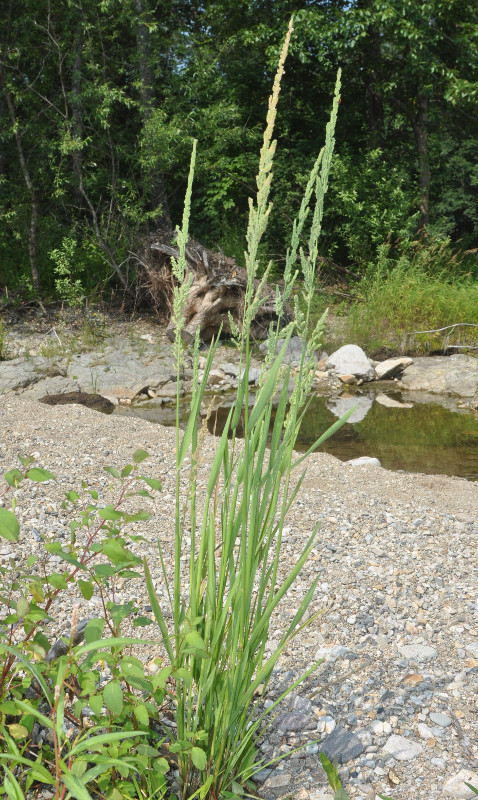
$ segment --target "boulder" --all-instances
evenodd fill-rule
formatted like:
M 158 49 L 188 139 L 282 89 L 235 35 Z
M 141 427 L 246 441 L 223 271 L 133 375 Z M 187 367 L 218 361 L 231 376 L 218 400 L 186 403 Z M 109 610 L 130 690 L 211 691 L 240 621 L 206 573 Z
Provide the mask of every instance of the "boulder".
M 302 354 L 306 347 L 306 343 L 298 336 L 295 336 L 290 339 L 286 349 L 283 361 L 284 364 L 289 364 L 294 367 L 299 366 Z M 277 343 L 277 353 L 280 351 L 284 343 L 285 339 L 279 339 Z M 259 347 L 262 353 L 267 351 L 267 342 L 263 342 Z
M 363 350 L 358 345 L 345 345 L 338 350 L 329 357 L 326 362 L 325 367 L 328 371 L 332 371 L 338 375 L 352 375 L 359 379 L 366 381 L 374 380 L 376 376 L 372 363 Z
M 377 380 L 382 380 L 389 379 L 401 373 L 409 366 L 413 363 L 413 359 L 406 357 L 400 358 L 391 358 L 379 363 L 375 367 L 375 369 Z
M 344 463 L 356 466 L 377 466 L 381 467 L 381 463 L 378 458 L 366 456 L 362 456 L 349 460 Z

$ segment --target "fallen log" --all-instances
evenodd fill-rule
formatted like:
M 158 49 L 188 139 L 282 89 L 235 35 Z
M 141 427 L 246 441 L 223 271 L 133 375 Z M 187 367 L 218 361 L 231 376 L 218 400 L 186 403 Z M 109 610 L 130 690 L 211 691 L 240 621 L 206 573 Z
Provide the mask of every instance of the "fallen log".
M 224 334 L 231 334 L 229 313 L 240 329 L 242 321 L 247 274 L 245 269 L 237 265 L 234 259 L 212 251 L 193 239 L 189 239 L 185 253 L 188 271 L 194 275 L 185 310 L 185 325 L 182 338 L 188 343 L 193 341 L 199 328 L 202 340 L 209 340 L 216 335 L 221 327 Z M 158 310 L 166 304 L 171 309 L 174 284 L 171 267 L 171 257 L 179 258 L 179 249 L 174 242 L 175 234 L 168 232 L 151 237 L 140 260 L 143 276 L 143 281 Z M 263 291 L 263 300 L 253 321 L 251 335 L 253 339 L 261 340 L 267 337 L 269 324 L 278 322 L 275 305 L 275 290 L 267 285 Z M 167 329 L 168 337 L 173 341 L 175 333 L 174 323 L 171 319 Z M 291 309 L 287 307 L 281 324 L 286 324 L 291 318 Z

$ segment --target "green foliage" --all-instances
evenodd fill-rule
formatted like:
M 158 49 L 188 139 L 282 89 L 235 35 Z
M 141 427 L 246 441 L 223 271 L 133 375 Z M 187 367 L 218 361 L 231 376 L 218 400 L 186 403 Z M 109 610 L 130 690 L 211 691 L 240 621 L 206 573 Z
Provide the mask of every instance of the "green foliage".
M 74 261 L 77 244 L 75 240 L 65 236 L 62 241 L 61 249 L 55 249 L 51 251 L 50 256 L 55 265 L 54 270 L 55 276 L 55 287 L 59 298 L 72 307 L 78 307 L 82 305 L 84 299 L 82 281 L 78 278 L 74 278 L 78 271 L 75 267 Z
M 358 300 L 351 306 L 347 330 L 349 338 L 372 350 L 385 345 L 395 348 L 405 346 L 407 341 L 404 335 L 415 331 L 436 329 L 459 322 L 478 323 L 478 284 L 475 276 L 464 269 L 467 265 L 462 256 L 455 252 L 449 241 L 433 241 L 422 244 L 410 243 L 404 247 L 398 259 L 389 258 L 389 246 L 382 246 L 379 251 L 377 263 L 369 267 L 357 290 Z M 436 345 L 440 343 L 440 337 L 433 338 L 433 333 L 413 338 L 413 348 L 419 350 L 437 349 Z

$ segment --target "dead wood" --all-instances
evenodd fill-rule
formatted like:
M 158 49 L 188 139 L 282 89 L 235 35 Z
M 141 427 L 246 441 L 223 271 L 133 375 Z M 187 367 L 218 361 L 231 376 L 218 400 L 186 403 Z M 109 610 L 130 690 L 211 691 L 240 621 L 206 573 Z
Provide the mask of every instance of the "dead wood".
M 213 251 L 191 238 L 186 249 L 187 269 L 194 274 L 185 311 L 185 327 L 182 335 L 187 342 L 192 342 L 199 327 L 202 340 L 209 340 L 216 335 L 221 326 L 224 334 L 231 334 L 229 312 L 239 328 L 242 321 L 245 289 L 247 284 L 247 274 L 245 269 L 238 266 L 234 259 Z M 150 238 L 138 262 L 141 275 L 140 283 L 143 293 L 148 292 L 155 309 L 159 314 L 167 311 L 171 316 L 174 281 L 171 266 L 171 257 L 179 258 L 179 250 L 174 240 L 176 234 L 163 232 Z M 276 323 L 275 292 L 272 287 L 266 286 L 263 293 L 263 301 L 253 322 L 251 336 L 258 340 L 266 338 L 271 320 Z M 174 324 L 171 319 L 167 331 L 170 340 L 174 338 Z M 282 324 L 289 321 L 292 312 L 287 308 Z

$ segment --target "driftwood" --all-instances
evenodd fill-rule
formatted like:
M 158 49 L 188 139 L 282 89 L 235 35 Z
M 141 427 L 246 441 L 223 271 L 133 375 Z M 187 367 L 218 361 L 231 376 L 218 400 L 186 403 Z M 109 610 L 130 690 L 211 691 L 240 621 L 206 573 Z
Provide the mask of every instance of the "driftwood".
M 199 327 L 202 340 L 209 340 L 218 333 L 219 327 L 226 334 L 231 333 L 229 312 L 239 327 L 241 325 L 247 276 L 245 269 L 238 266 L 233 258 L 212 251 L 190 238 L 186 250 L 187 269 L 194 275 L 185 311 L 185 327 L 182 335 L 186 342 L 192 342 Z M 143 288 L 147 289 L 158 311 L 167 305 L 170 314 L 174 284 L 171 268 L 171 257 L 179 258 L 179 249 L 174 243 L 174 233 L 162 233 L 151 237 L 139 262 L 143 275 Z M 270 322 L 276 322 L 275 291 L 266 285 L 263 295 L 263 301 L 253 322 L 251 336 L 258 340 L 266 338 Z M 174 325 L 171 320 L 166 332 L 170 339 L 174 339 Z M 290 309 L 286 309 L 283 325 L 290 320 Z

